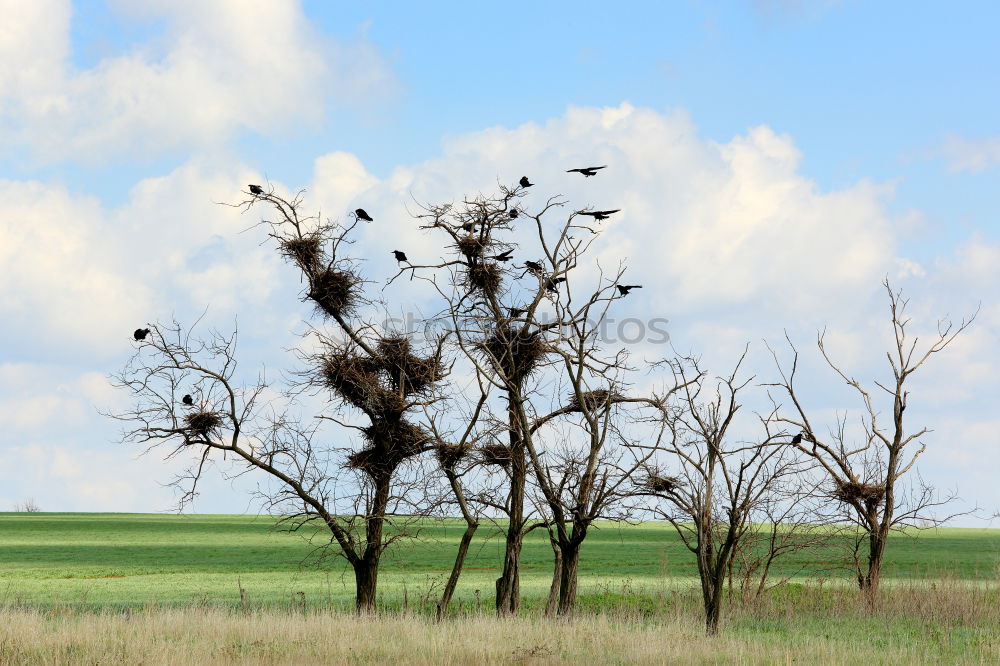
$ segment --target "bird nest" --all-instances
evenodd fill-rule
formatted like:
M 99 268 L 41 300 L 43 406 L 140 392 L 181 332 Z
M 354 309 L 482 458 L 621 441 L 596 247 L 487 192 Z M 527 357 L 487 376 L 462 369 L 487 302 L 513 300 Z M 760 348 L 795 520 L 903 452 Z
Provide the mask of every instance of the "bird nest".
M 476 262 L 469 265 L 465 270 L 464 281 L 468 288 L 481 293 L 486 296 L 495 296 L 499 291 L 502 281 L 502 270 L 497 264 L 491 263 Z
M 420 427 L 404 420 L 394 421 L 381 419 L 361 431 L 368 446 L 348 456 L 347 466 L 374 476 L 381 473 L 391 473 L 404 460 L 419 454 L 430 438 L 427 432 Z
M 203 438 L 207 437 L 222 425 L 222 418 L 220 414 L 216 412 L 204 411 L 189 413 L 184 417 L 184 421 L 188 430 L 197 435 Z
M 406 404 L 404 398 L 396 391 L 387 390 L 380 380 L 380 366 L 375 360 L 347 352 L 330 352 L 323 356 L 320 367 L 320 374 L 326 386 L 342 397 L 348 403 L 370 414 L 400 414 L 405 410 Z
M 486 339 L 479 343 L 478 348 L 493 366 L 496 371 L 512 384 L 519 386 L 535 371 L 549 350 L 545 341 L 539 332 L 523 332 L 520 327 L 502 326 L 496 328 Z
M 835 487 L 832 493 L 833 497 L 845 503 L 858 502 L 874 506 L 880 504 L 884 501 L 885 486 L 881 484 L 856 483 L 849 481 L 843 482 L 835 482 Z
M 673 493 L 681 484 L 680 480 L 676 477 L 670 476 L 655 472 L 650 472 L 642 482 L 643 487 L 657 493 Z
M 319 310 L 330 316 L 339 316 L 350 310 L 355 303 L 356 287 L 361 280 L 351 272 L 327 268 L 311 275 L 308 297 L 315 302 Z
M 385 370 L 394 388 L 402 391 L 404 395 L 423 391 L 442 378 L 444 371 L 437 356 L 422 358 L 413 353 L 411 344 L 407 338 L 402 336 L 389 336 L 381 339 L 377 346 L 379 357 L 374 361 Z
M 620 402 L 623 398 L 619 393 L 605 389 L 599 389 L 594 391 L 582 392 L 582 401 L 574 391 L 569 397 L 568 406 L 571 411 L 583 412 L 585 408 L 587 412 L 592 412 L 601 411 L 605 409 L 616 402 Z
M 313 272 L 318 270 L 323 260 L 322 243 L 322 238 L 318 236 L 305 236 L 293 238 L 282 239 L 280 244 L 282 253 L 307 272 Z
M 500 444 L 488 444 L 479 448 L 479 456 L 484 464 L 505 467 L 509 466 L 512 461 L 512 456 L 511 449 L 507 446 Z
M 475 234 L 469 234 L 459 238 L 456 242 L 456 246 L 459 252 L 467 258 L 470 262 L 477 260 L 482 257 L 489 243 L 488 241 Z
M 453 470 L 458 463 L 469 453 L 470 447 L 466 445 L 451 444 L 439 443 L 435 448 L 436 455 L 441 467 L 447 470 Z

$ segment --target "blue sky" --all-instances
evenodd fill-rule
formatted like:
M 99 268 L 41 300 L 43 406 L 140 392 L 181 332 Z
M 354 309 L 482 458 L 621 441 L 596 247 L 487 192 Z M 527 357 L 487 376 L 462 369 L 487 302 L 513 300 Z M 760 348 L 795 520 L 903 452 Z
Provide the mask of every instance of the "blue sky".
M 1000 494 L 981 469 L 1000 460 L 994 405 L 1000 384 L 987 369 L 1000 360 L 1000 222 L 1000 47 L 997 3 L 823 2 L 607 2 L 486 3 L 168 2 L 50 2 L 4 6 L 9 29 L 0 34 L 0 314 L 3 318 L 0 408 L 12 424 L 0 436 L 0 506 L 32 496 L 49 510 L 168 510 L 171 495 L 154 484 L 170 479 L 156 459 L 133 460 L 98 413 L 118 399 L 101 381 L 131 350 L 111 333 L 135 320 L 193 316 L 207 307 L 220 324 L 241 317 L 251 359 L 287 366 L 272 336 L 289 345 L 304 311 L 295 299 L 297 284 L 253 239 L 239 233 L 248 223 L 213 206 L 251 179 L 269 178 L 282 188 L 309 187 L 316 204 L 336 216 L 359 202 L 391 213 L 391 232 L 422 248 L 402 210 L 411 192 L 444 200 L 531 172 L 549 192 L 620 199 L 633 216 L 629 233 L 601 251 L 629 258 L 647 282 L 662 276 L 663 290 L 635 301 L 675 322 L 675 339 L 721 357 L 738 340 L 774 339 L 789 327 L 805 348 L 818 327 L 830 325 L 861 375 L 874 375 L 879 355 L 868 353 L 881 311 L 879 280 L 886 275 L 908 290 L 931 325 L 935 315 L 961 316 L 983 303 L 983 313 L 962 347 L 928 374 L 929 391 L 938 389 L 923 415 L 942 440 L 924 475 L 945 488 L 963 482 L 969 501 L 996 510 Z M 600 185 L 564 180 L 557 167 L 591 158 L 616 160 Z M 241 511 L 247 500 L 223 481 L 208 488 L 196 511 Z M 643 252 L 659 243 L 677 253 L 663 266 Z M 755 271 L 763 263 L 788 267 L 785 271 Z M 92 478 L 80 470 L 92 464 L 105 471 Z

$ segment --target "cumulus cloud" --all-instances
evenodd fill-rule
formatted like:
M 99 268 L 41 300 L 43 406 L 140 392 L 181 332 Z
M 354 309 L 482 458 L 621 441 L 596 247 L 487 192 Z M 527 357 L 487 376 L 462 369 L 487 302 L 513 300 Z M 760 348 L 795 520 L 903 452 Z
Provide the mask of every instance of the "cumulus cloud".
M 69 63 L 71 9 L 69 0 L 53 0 L 25 3 L 7 0 L 0 8 L 5 18 L 0 37 L 0 137 L 9 146 L 27 150 L 30 157 L 42 162 L 71 159 L 97 165 L 118 154 L 146 157 L 181 148 L 218 146 L 242 129 L 270 136 L 286 133 L 303 124 L 318 127 L 330 102 L 381 99 L 393 89 L 393 76 L 373 46 L 365 40 L 343 46 L 312 28 L 297 3 L 219 1 L 207 3 L 193 0 L 111 4 L 123 17 L 162 20 L 164 34 L 129 52 L 107 57 L 89 69 L 77 70 Z

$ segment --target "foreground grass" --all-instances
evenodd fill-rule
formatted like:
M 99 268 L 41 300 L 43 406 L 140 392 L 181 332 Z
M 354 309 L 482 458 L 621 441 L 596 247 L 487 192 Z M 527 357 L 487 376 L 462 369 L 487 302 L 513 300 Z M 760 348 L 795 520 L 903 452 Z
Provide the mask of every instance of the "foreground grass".
M 308 565 L 313 546 L 299 535 L 272 531 L 273 518 L 253 516 L 106 514 L 0 514 L 0 603 L 71 606 L 98 609 L 151 604 L 185 606 L 195 603 L 238 603 L 241 584 L 253 604 L 267 606 L 350 607 L 353 593 L 353 577 L 344 567 L 343 560 L 328 560 L 321 569 Z M 581 562 L 580 603 L 584 609 L 597 611 L 625 598 L 638 608 L 654 608 L 658 595 L 689 587 L 695 574 L 693 557 L 680 544 L 673 530 L 661 524 L 623 525 L 601 524 L 586 541 Z M 920 532 L 913 538 L 893 537 L 884 571 L 888 582 L 949 577 L 970 581 L 996 581 L 1000 570 L 1000 530 L 946 529 Z M 404 542 L 386 555 L 380 576 L 381 606 L 400 609 L 405 598 L 411 607 L 436 597 L 449 571 L 462 526 L 459 521 L 429 522 L 422 524 L 418 541 Z M 504 545 L 484 526 L 474 542 L 455 598 L 457 611 L 489 604 Z M 529 608 L 537 606 L 547 593 L 552 565 L 551 549 L 540 530 L 527 538 L 523 558 L 522 592 Z M 791 574 L 801 581 L 825 578 L 850 584 L 843 571 L 835 570 L 837 553 L 803 562 L 784 562 L 775 574 Z
M 705 637 L 694 592 L 670 594 L 650 613 L 614 609 L 601 613 L 581 613 L 570 621 L 551 621 L 533 614 L 501 622 L 487 613 L 470 613 L 435 624 L 426 615 L 395 613 L 368 620 L 331 610 L 308 610 L 298 613 L 269 609 L 241 613 L 214 607 L 153 608 L 124 612 L 90 612 L 58 607 L 46 610 L 0 607 L 0 664 L 137 663 L 150 664 L 261 663 L 273 664 L 332 663 L 370 664 L 390 662 L 412 664 L 584 663 L 593 664 L 660 663 L 808 663 L 841 664 L 1000 663 L 1000 599 L 994 586 L 939 583 L 932 585 L 900 585 L 889 589 L 876 610 L 859 607 L 855 593 L 844 588 L 801 587 L 768 596 L 761 604 L 731 606 L 727 611 L 721 636 Z

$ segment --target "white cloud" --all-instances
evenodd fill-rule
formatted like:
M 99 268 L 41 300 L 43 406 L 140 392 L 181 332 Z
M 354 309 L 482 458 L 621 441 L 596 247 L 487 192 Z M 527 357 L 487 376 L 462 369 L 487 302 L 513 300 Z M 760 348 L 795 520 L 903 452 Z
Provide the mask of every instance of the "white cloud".
M 205 3 L 192 0 L 133 3 L 114 2 L 112 8 L 124 16 L 162 19 L 165 34 L 129 52 L 107 57 L 88 70 L 75 70 L 70 63 L 70 7 L 69 0 L 25 3 L 7 0 L 0 9 L 5 19 L 0 35 L 0 120 L 4 129 L 0 136 L 8 145 L 28 149 L 31 158 L 44 162 L 69 158 L 97 165 L 120 153 L 143 157 L 192 146 L 202 149 L 221 145 L 237 131 L 248 130 L 271 136 L 284 134 L 301 126 L 319 126 L 329 102 L 382 99 L 394 86 L 392 75 L 371 44 L 362 39 L 346 48 L 313 29 L 297 3 L 221 1 Z
M 1000 165 L 1000 136 L 994 136 L 971 138 L 952 134 L 946 137 L 941 152 L 948 161 L 950 169 L 954 172 L 961 172 L 965 171 L 978 172 L 995 166 Z

